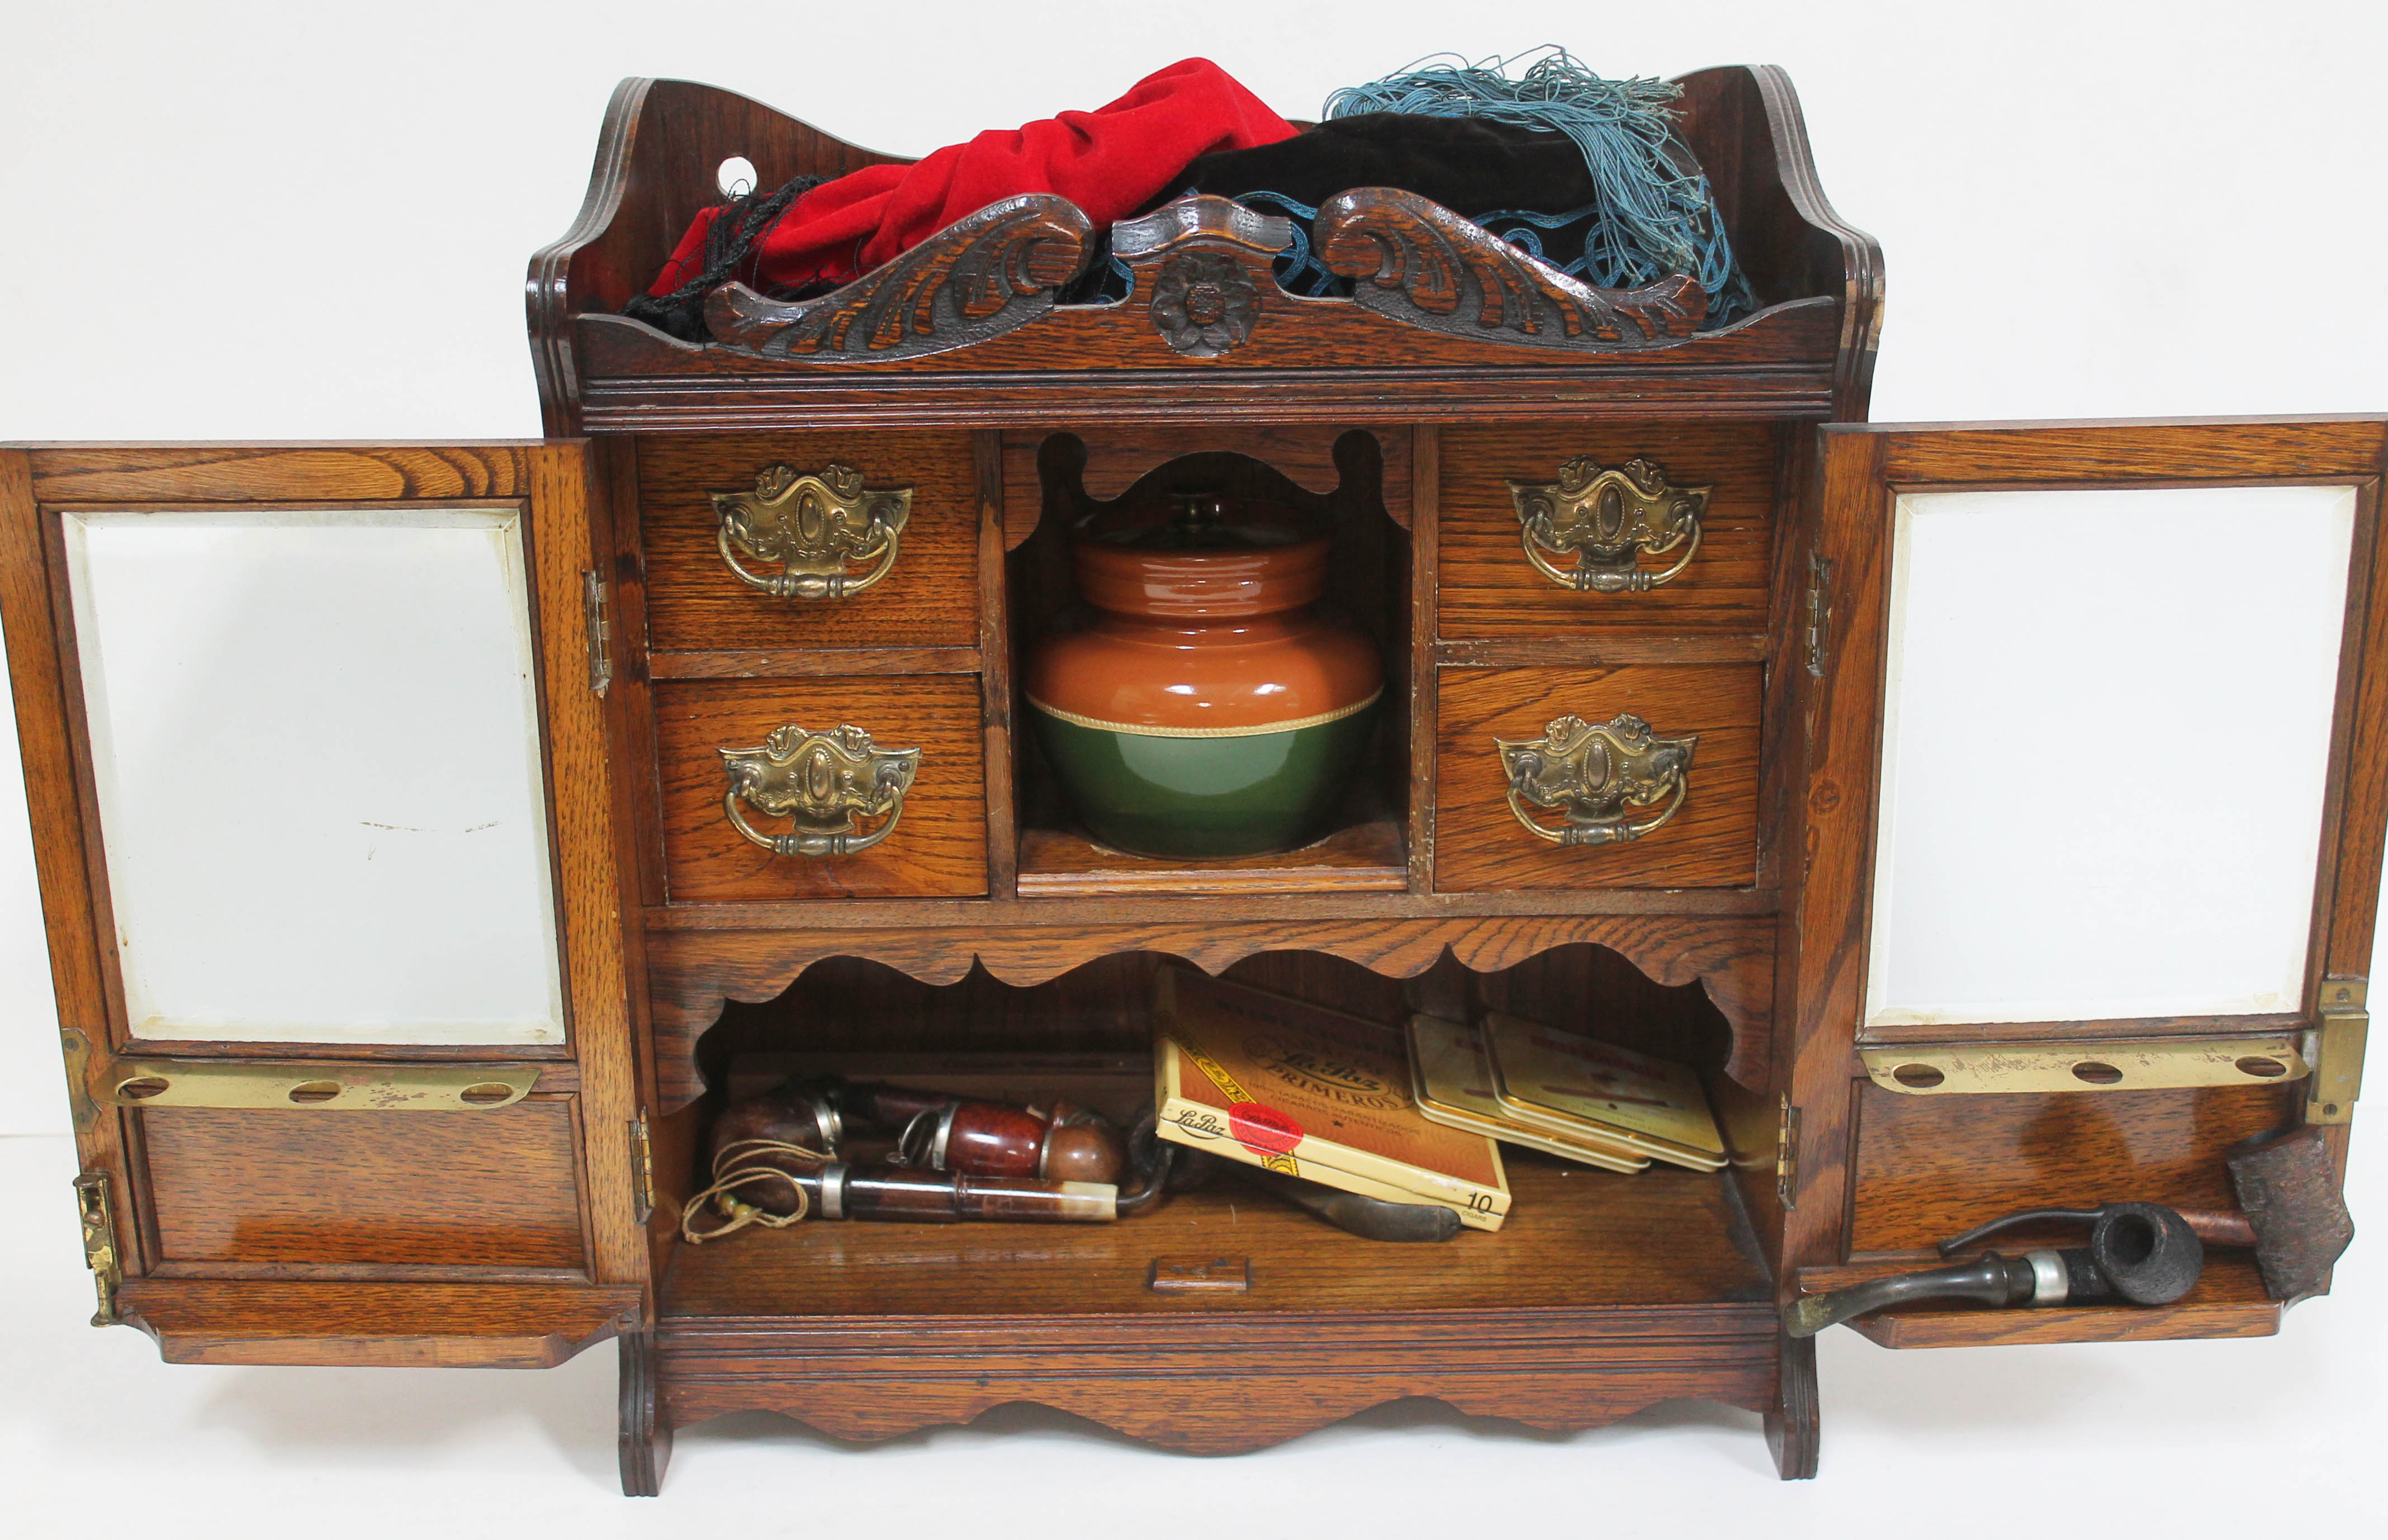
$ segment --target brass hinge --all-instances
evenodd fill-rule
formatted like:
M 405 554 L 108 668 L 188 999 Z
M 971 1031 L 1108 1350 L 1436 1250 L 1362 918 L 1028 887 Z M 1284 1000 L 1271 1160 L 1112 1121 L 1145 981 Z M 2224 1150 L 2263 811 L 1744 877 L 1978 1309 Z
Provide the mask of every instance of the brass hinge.
M 627 1124 L 636 1221 L 642 1225 L 651 1217 L 654 1208 L 654 1165 L 647 1116 L 642 1113 Z
M 1806 596 L 1806 621 L 1804 632 L 1806 668 L 1812 677 L 1823 678 L 1826 672 L 1826 642 L 1830 617 L 1829 588 L 1833 562 L 1810 552 L 1809 558 L 1809 579 Z
M 584 570 L 584 605 L 586 643 L 588 649 L 589 688 L 601 697 L 605 694 L 613 676 L 607 585 L 594 570 Z
M 107 1175 L 100 1173 L 85 1173 L 73 1180 L 81 1219 L 85 1264 L 94 1274 L 98 1305 L 91 1323 L 96 1327 L 118 1323 L 117 1292 L 122 1277 L 121 1256 L 117 1241 Z
M 1776 1157 L 1777 1194 L 1780 1203 L 1786 1210 L 1795 1206 L 1797 1168 L 1797 1137 L 1801 1115 L 1800 1110 L 1792 1104 L 1786 1094 L 1781 1097 Z
M 65 1058 L 72 1124 L 78 1134 L 89 1134 L 95 1130 L 100 1116 L 99 1105 L 91 1098 L 87 1078 L 92 1048 L 86 1035 L 75 1027 L 61 1027 L 61 1043 Z
M 2307 1124 L 2344 1124 L 2351 1121 L 2354 1103 L 2359 1096 L 2363 1060 L 2368 1034 L 2367 981 L 2358 979 L 2326 979 L 2321 986 L 2313 1073 L 2309 1078 L 2305 1120 Z

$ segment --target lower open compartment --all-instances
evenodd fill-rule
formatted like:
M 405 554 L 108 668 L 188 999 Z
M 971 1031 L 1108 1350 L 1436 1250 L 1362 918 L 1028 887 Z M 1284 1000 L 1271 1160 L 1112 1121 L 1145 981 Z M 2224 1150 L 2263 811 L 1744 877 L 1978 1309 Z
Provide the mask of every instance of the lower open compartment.
M 1742 1201 L 1742 1151 L 1721 1170 L 1607 1171 L 1504 1144 L 1510 1210 L 1499 1230 L 1401 1244 L 1344 1232 L 1286 1199 L 1271 1173 L 1220 1159 L 1202 1184 L 1112 1223 L 892 1223 L 808 1218 L 677 1247 L 664 1280 L 655 1340 L 655 1418 L 669 1428 L 739 1410 L 773 1409 L 842 1438 L 878 1439 L 1021 1400 L 1054 1406 L 1175 1449 L 1226 1453 L 1294 1436 L 1382 1402 L 1416 1395 L 1552 1430 L 1594 1426 L 1661 1400 L 1690 1396 L 1773 1413 L 1784 1398 L 1772 1281 Z M 815 963 L 777 1001 L 730 1007 L 698 1050 L 710 1090 L 658 1149 L 686 1152 L 663 1190 L 702 1188 L 703 1125 L 732 1099 L 825 1072 L 1013 1103 L 1061 1097 L 1124 1119 L 1152 1099 L 1153 983 L 1171 959 L 1125 953 L 1023 988 L 979 973 L 934 986 L 860 958 Z M 1226 970 L 1227 980 L 1377 1021 L 1391 1035 L 1416 1010 L 1461 1019 L 1493 1009 L 1697 1066 L 1731 1141 L 1730 1032 L 1698 985 L 1660 986 L 1611 951 L 1578 943 L 1497 973 L 1475 974 L 1451 959 L 1404 982 L 1317 953 L 1264 953 Z

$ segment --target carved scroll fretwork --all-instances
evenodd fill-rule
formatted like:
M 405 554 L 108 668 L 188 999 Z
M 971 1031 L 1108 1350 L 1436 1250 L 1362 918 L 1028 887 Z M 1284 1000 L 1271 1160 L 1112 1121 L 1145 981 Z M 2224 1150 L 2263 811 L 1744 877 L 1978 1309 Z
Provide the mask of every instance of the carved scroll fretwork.
M 868 957 L 932 985 L 958 983 L 977 967 L 1009 986 L 1038 985 L 1101 957 L 1124 952 L 1162 953 L 1214 974 L 1245 957 L 1266 951 L 1315 949 L 1391 977 L 1413 977 L 1434 966 L 1446 952 L 1477 972 L 1495 972 L 1557 947 L 1587 941 L 1617 952 L 1658 984 L 1675 986 L 1698 980 L 1732 1029 L 1724 1073 L 1746 1087 L 1763 1088 L 1771 1072 L 1775 920 L 1770 916 L 1585 912 L 1508 916 L 1424 916 L 1308 922 L 1291 930 L 1282 922 L 1225 922 L 1209 917 L 1109 923 L 1099 926 L 973 923 L 966 933 L 934 928 L 650 928 L 645 945 L 662 1114 L 685 1106 L 705 1089 L 695 1062 L 696 1042 L 732 999 L 757 1002 L 777 999 L 812 962 L 832 956 Z
M 1412 193 L 1391 188 L 1360 188 L 1339 195 L 1321 209 L 1316 222 L 1319 259 L 1329 270 L 1355 280 L 1353 300 L 1364 308 L 1434 331 L 1527 346 L 1581 350 L 1623 350 L 1668 346 L 1690 337 L 1706 312 L 1706 296 L 1693 279 L 1676 274 L 1634 290 L 1601 290 L 1582 284 L 1439 204 Z
M 1080 273 L 1090 253 L 1091 226 L 1077 206 L 1053 194 L 1029 194 L 990 204 L 836 291 L 810 300 L 775 301 L 739 283 L 725 284 L 707 299 L 706 321 L 718 342 L 771 358 L 890 360 L 941 352 L 986 340 L 1042 316 L 1053 308 L 1054 293 Z

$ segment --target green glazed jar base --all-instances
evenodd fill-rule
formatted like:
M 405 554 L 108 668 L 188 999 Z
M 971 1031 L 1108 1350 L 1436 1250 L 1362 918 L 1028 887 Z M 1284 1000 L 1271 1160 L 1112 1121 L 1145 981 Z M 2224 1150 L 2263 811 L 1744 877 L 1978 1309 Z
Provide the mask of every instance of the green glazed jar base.
M 1238 857 L 1293 848 L 1315 837 L 1369 741 L 1376 713 L 1374 706 L 1330 722 L 1287 731 L 1226 737 L 1157 736 L 1085 726 L 1057 717 L 1030 705 L 1040 740 L 1092 835 L 1107 846 L 1138 856 L 1182 859 Z

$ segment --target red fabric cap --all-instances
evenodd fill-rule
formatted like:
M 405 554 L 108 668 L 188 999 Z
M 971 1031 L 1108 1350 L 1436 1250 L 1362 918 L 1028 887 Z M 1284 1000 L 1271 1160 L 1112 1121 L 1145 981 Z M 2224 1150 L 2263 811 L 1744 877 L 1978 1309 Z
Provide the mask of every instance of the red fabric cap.
M 1167 180 L 1201 154 L 1272 144 L 1294 136 L 1295 129 L 1214 63 L 1193 57 L 1155 71 L 1116 100 L 1092 112 L 1070 111 L 1010 131 L 988 131 L 910 164 L 871 166 L 824 185 L 801 197 L 754 248 L 751 281 L 768 286 L 845 282 L 891 259 L 956 221 L 1005 197 L 1034 192 L 1056 193 L 1077 204 L 1098 229 L 1128 215 L 1164 188 Z M 718 210 L 701 210 L 649 292 L 666 296 L 703 269 L 705 235 Z

